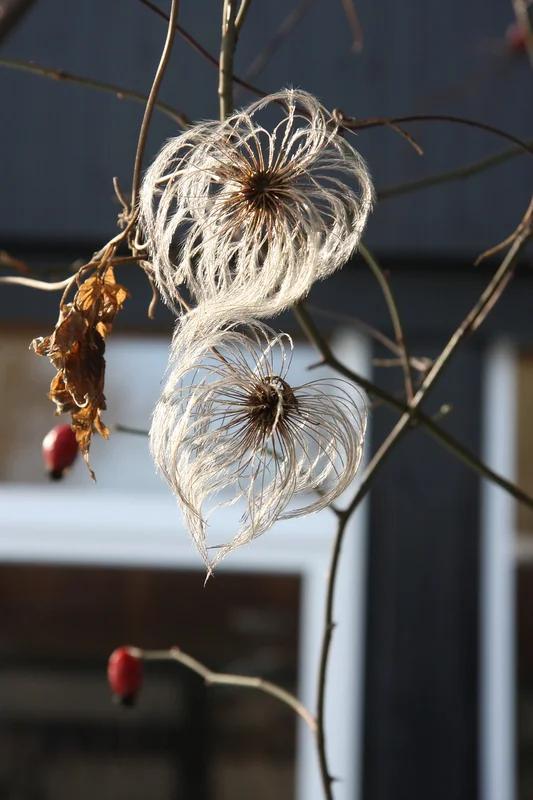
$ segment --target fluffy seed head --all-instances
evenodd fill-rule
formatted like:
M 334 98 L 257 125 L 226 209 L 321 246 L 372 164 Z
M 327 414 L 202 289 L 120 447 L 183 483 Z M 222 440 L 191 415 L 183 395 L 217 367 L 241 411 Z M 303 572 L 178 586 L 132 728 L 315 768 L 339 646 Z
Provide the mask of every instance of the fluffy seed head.
M 150 436 L 151 449 L 156 465 L 178 499 L 197 548 L 210 569 L 235 547 L 249 542 L 272 526 L 275 521 L 308 514 L 326 507 L 347 488 L 357 473 L 361 457 L 366 421 L 364 406 L 360 397 L 355 398 L 353 385 L 341 380 L 318 380 L 292 387 L 288 375 L 292 354 L 292 340 L 285 334 L 276 334 L 262 323 L 254 322 L 239 329 L 234 327 L 212 333 L 210 341 L 183 349 L 178 331 L 173 342 L 167 382 L 154 413 Z M 215 508 L 240 502 L 243 508 L 240 527 L 232 541 L 220 546 L 214 558 L 210 557 L 206 533 L 207 520 Z M 320 489 L 320 496 L 310 495 L 314 489 Z
M 373 191 L 370 175 L 359 153 L 342 137 L 333 118 L 312 95 L 301 91 L 289 90 L 268 96 L 222 122 L 206 122 L 194 126 L 167 143 L 146 173 L 141 192 L 139 225 L 149 249 L 158 286 L 167 303 L 177 308 L 178 286 L 185 284 L 199 304 L 216 297 L 218 302 L 254 306 L 256 317 L 272 316 L 306 295 L 314 281 L 325 277 L 343 265 L 357 247 L 372 205 Z M 260 122 L 265 116 L 269 129 Z

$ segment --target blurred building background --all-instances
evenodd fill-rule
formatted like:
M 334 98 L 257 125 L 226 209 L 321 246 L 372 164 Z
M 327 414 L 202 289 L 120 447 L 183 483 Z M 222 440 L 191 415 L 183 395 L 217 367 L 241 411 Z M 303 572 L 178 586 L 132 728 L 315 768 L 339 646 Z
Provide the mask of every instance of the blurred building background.
M 57 313 L 57 296 L 4 285 L 0 292 L 0 469 L 2 514 L 0 597 L 0 797 L 12 800 L 82 796 L 177 798 L 294 798 L 297 740 L 292 716 L 266 698 L 241 693 L 207 692 L 186 672 L 154 668 L 145 703 L 128 717 L 109 704 L 102 674 L 109 649 L 126 642 L 157 647 L 178 643 L 212 667 L 261 674 L 296 689 L 305 643 L 299 639 L 303 581 L 297 571 L 266 574 L 223 572 L 204 593 L 198 572 L 154 568 L 43 561 L 47 543 L 16 561 L 16 508 L 43 496 L 40 443 L 53 421 L 46 390 L 52 368 L 26 350 L 30 339 L 50 332 Z M 358 642 L 358 686 L 345 702 L 359 722 L 352 743 L 359 766 L 353 797 L 368 800 L 529 800 L 533 795 L 532 516 L 487 485 L 421 430 L 413 430 L 390 457 L 372 491 L 361 529 L 367 546 L 352 551 L 353 572 L 364 601 L 353 608 L 351 639 Z M 308 2 L 299 23 L 254 81 L 268 92 L 290 84 L 313 92 L 327 105 L 359 118 L 442 112 L 484 121 L 530 141 L 533 134 L 533 77 L 526 53 L 511 49 L 504 35 L 513 18 L 511 0 L 387 3 L 355 0 L 365 39 L 362 53 L 355 54 L 341 0 Z M 464 165 L 508 148 L 490 133 L 448 123 L 426 122 L 408 127 L 425 151 L 422 158 L 389 128 L 360 132 L 357 141 L 381 195 L 365 240 L 388 269 L 413 356 L 434 357 L 485 286 L 494 263 L 473 268 L 473 258 L 514 231 L 531 197 L 533 162 L 526 154 L 510 158 L 474 177 L 394 196 L 393 187 Z M 0 82 L 0 247 L 50 279 L 100 247 L 115 231 L 114 175 L 127 191 L 143 106 L 91 89 L 4 68 Z M 441 424 L 497 469 L 533 493 L 532 274 L 529 256 L 481 330 L 463 344 L 427 405 L 428 414 L 451 405 Z M 137 0 L 83 3 L 40 0 L 1 47 L 0 58 L 27 61 L 147 93 L 166 31 L 163 21 Z M 172 320 L 160 307 L 153 322 L 146 315 L 151 292 L 142 277 L 125 265 L 118 276 L 132 291 L 109 347 L 107 421 L 145 428 L 163 374 Z M 75 541 L 77 520 L 61 514 L 70 490 L 94 508 L 106 492 L 165 505 L 166 490 L 153 473 L 143 437 L 114 436 L 112 443 L 95 442 L 92 459 L 100 483 L 93 489 L 81 463 L 55 492 L 57 524 Z M 313 290 L 311 304 L 336 313 L 338 318 L 315 317 L 332 338 L 355 317 L 392 336 L 381 291 L 358 258 L 341 273 Z M 160 99 L 198 119 L 217 116 L 217 71 L 178 37 Z M 285 0 L 253 1 L 239 43 L 235 70 L 242 76 L 293 8 Z M 214 54 L 218 53 L 221 3 L 181 0 L 180 23 Z M 380 444 L 395 421 L 394 413 L 378 406 L 371 415 L 372 449 Z M 161 114 L 154 119 L 148 149 L 150 157 L 177 128 Z M 372 378 L 394 393 L 402 390 L 398 373 L 375 365 Z M 315 358 L 301 341 L 299 370 Z M 389 355 L 369 339 L 367 346 L 374 361 Z M 289 314 L 278 324 L 298 335 Z M 248 102 L 250 95 L 239 91 L 236 102 Z

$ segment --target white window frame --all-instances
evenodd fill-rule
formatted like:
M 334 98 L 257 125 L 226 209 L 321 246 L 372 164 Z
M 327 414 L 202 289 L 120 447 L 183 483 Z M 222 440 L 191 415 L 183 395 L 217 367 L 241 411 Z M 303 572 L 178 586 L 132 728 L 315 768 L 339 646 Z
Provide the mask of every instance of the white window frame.
M 509 494 L 491 482 L 483 480 L 481 496 L 481 591 L 480 616 L 480 800 L 516 800 L 515 690 L 515 591 L 516 547 L 515 502 Z M 510 341 L 501 341 L 489 348 L 485 362 L 483 433 L 483 457 L 489 466 L 513 482 L 516 478 L 517 349 Z
M 4 483 L 0 488 L 0 564 L 17 563 L 199 570 L 199 581 L 205 570 L 185 530 L 173 498 L 169 495 L 107 493 L 99 487 L 93 496 L 86 490 L 70 490 L 64 485 L 43 487 Z M 347 526 L 336 590 L 335 607 L 336 624 L 327 679 L 326 733 L 331 772 L 339 780 L 335 785 L 335 800 L 356 800 L 360 797 L 362 738 L 362 695 L 364 661 L 366 530 L 366 504 L 362 504 Z M 322 634 L 327 572 L 335 527 L 334 515 L 324 511 L 302 519 L 279 523 L 272 530 L 245 547 L 237 549 L 217 567 L 217 571 L 256 573 L 294 573 L 302 578 L 298 695 L 310 710 L 315 709 L 317 669 Z M 301 721 L 298 728 L 296 800 L 322 800 L 323 794 L 317 763 L 314 738 Z M 344 362 L 365 374 L 369 373 L 370 355 L 367 343 L 360 337 L 346 332 L 337 351 Z M 232 538 L 238 515 L 234 508 L 218 511 L 217 527 L 222 537 Z

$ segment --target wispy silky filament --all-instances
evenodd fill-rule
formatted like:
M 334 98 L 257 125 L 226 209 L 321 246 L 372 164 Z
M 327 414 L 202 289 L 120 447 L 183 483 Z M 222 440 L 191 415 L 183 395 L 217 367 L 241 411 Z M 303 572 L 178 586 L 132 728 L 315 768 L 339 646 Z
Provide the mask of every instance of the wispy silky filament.
M 197 548 L 211 570 L 233 548 L 248 542 L 268 529 L 277 520 L 300 516 L 325 508 L 349 486 L 359 468 L 366 423 L 366 413 L 361 398 L 355 399 L 353 385 L 341 380 L 317 380 L 298 386 L 291 386 L 289 374 L 293 346 L 289 335 L 276 333 L 261 323 L 253 322 L 239 329 L 234 327 L 213 333 L 209 339 L 183 348 L 178 330 L 173 342 L 167 382 L 154 413 L 150 436 L 150 446 L 156 464 L 178 499 Z M 206 536 L 207 518 L 217 507 L 238 503 L 244 504 L 240 528 L 233 539 L 219 548 L 211 559 Z M 311 496 L 314 489 L 321 489 L 320 496 Z M 293 498 L 300 503 L 288 505 Z
M 356 249 L 372 206 L 373 190 L 368 170 L 358 152 L 343 138 L 329 112 L 310 94 L 289 89 L 269 96 L 222 122 L 198 123 L 166 144 L 145 175 L 140 198 L 139 226 L 151 258 L 156 282 L 167 303 L 177 310 L 180 285 L 186 286 L 199 306 L 216 297 L 219 312 L 227 305 L 227 321 L 232 321 L 231 308 L 247 306 L 250 317 L 274 316 L 307 294 L 315 280 L 324 278 L 343 265 Z M 275 114 L 282 119 L 268 131 L 258 120 L 264 114 L 268 119 Z

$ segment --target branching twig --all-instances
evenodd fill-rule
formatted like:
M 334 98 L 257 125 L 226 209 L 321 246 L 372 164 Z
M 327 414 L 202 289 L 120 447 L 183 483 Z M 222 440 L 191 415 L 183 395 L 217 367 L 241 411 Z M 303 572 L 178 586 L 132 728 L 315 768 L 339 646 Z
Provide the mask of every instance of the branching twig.
M 406 397 L 409 404 L 413 397 L 413 388 L 408 349 L 404 334 L 397 304 L 387 278 L 382 268 L 363 243 L 361 242 L 359 246 L 359 251 L 376 278 L 382 291 L 390 316 L 400 354 L 404 377 Z
M 457 348 L 471 330 L 477 319 L 484 312 L 484 308 L 498 292 L 508 273 L 512 268 L 523 246 L 531 234 L 530 227 L 517 237 L 507 255 L 480 298 L 456 330 L 428 373 L 410 404 L 409 410 L 402 416 L 375 454 L 364 474 L 357 492 L 345 510 L 339 514 L 338 527 L 333 546 L 327 585 L 326 612 L 319 668 L 317 723 L 317 738 L 322 778 L 327 800 L 332 800 L 332 778 L 329 772 L 324 734 L 325 692 L 329 655 L 334 625 L 333 619 L 334 597 L 337 572 L 345 532 L 350 517 L 366 495 L 379 469 L 407 430 L 412 418 L 411 410 L 416 410 L 431 390 Z
M 310 712 L 294 695 L 273 683 L 258 677 L 246 676 L 214 672 L 197 660 L 183 652 L 178 647 L 173 647 L 168 650 L 144 650 L 134 647 L 129 647 L 130 651 L 134 656 L 143 660 L 161 661 L 166 660 L 174 660 L 202 677 L 206 685 L 219 685 L 236 686 L 255 689 L 272 696 L 276 698 L 291 708 L 302 718 L 313 734 L 316 734 L 316 721 Z
M 251 4 L 251 0 L 241 0 L 241 3 L 235 19 L 235 36 L 237 40 L 241 29 L 243 25 Z
M 31 62 L 21 61 L 4 58 L 0 58 L 0 66 L 33 74 L 41 77 L 45 77 L 56 81 L 73 83 L 113 94 L 119 99 L 129 99 L 144 105 L 147 101 L 147 96 L 129 89 L 112 84 L 91 79 L 60 70 L 50 68 Z M 182 127 L 186 127 L 191 123 L 184 113 L 163 102 L 156 102 L 154 108 L 169 117 Z
M 233 112 L 233 62 L 236 40 L 235 22 L 236 10 L 236 0 L 224 0 L 222 26 L 221 48 L 219 74 L 219 85 L 218 90 L 220 105 L 220 120 L 224 120 Z
M 313 313 L 323 317 L 346 323 L 369 335 L 393 353 L 400 357 L 400 349 L 394 341 L 377 329 L 366 322 L 356 317 L 327 309 L 312 304 L 306 303 L 306 308 Z M 425 373 L 432 364 L 432 360 L 426 357 L 418 357 L 410 356 L 409 361 L 410 365 L 416 370 Z
M 484 260 L 494 255 L 507 247 L 525 230 L 531 225 L 531 220 L 533 213 L 533 197 L 524 216 L 524 217 L 514 232 L 503 241 L 483 252 L 475 261 L 475 266 L 477 266 Z
M 172 0 L 166 38 L 156 73 L 150 91 L 149 97 L 147 101 L 139 135 L 134 165 L 131 198 L 131 211 L 134 212 L 140 185 L 142 165 L 148 132 L 159 89 L 169 60 L 175 35 L 175 28 L 179 7 L 179 0 Z
M 525 492 L 492 470 L 464 445 L 442 428 L 430 417 L 418 408 L 409 406 L 362 375 L 350 369 L 336 358 L 329 345 L 320 332 L 304 306 L 300 304 L 292 308 L 305 334 L 321 354 L 323 363 L 328 365 L 348 379 L 360 385 L 365 391 L 381 400 L 387 405 L 396 410 L 409 415 L 414 422 L 419 424 L 438 441 L 465 464 L 483 477 L 492 481 L 528 507 L 533 508 L 533 498 Z
M 485 123 L 453 115 L 431 114 L 411 115 L 387 119 L 377 118 L 371 118 L 359 120 L 353 117 L 346 116 L 340 109 L 334 109 L 333 113 L 335 118 L 342 127 L 348 130 L 362 130 L 376 127 L 391 126 L 413 122 L 429 121 L 454 123 L 486 131 L 514 143 L 527 153 L 533 155 L 533 148 L 519 138 L 495 126 Z
M 176 25 L 177 32 L 201 55 L 218 70 L 220 67 L 219 60 L 208 51 L 180 25 Z M 250 83 L 234 74 L 233 75 L 233 82 L 252 93 L 264 98 L 268 93 Z M 168 15 L 149 0 L 140 0 L 141 3 L 152 10 L 162 18 L 168 21 Z

